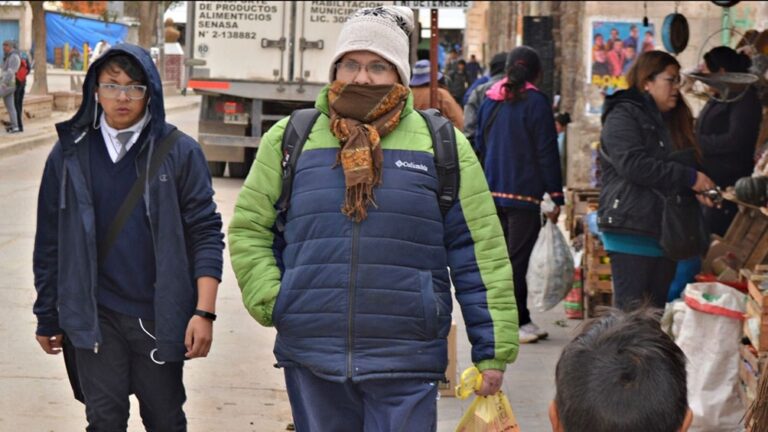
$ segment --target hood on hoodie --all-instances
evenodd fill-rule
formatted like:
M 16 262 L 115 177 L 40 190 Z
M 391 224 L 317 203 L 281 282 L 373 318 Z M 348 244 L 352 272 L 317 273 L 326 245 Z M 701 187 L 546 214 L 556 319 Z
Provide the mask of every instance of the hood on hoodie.
M 618 91 L 611 95 L 605 97 L 605 101 L 603 105 L 603 112 L 601 116 L 601 124 L 604 124 L 606 118 L 609 112 L 613 110 L 617 105 L 624 103 L 631 103 L 650 110 L 649 112 L 657 112 L 658 110 L 655 103 L 648 99 L 650 96 L 642 93 L 634 87 L 631 87 L 627 89 Z
M 508 79 L 506 77 L 494 83 L 491 87 L 486 93 L 486 96 L 490 99 L 496 101 L 502 101 L 506 99 L 506 90 L 504 86 L 507 83 Z M 538 88 L 529 82 L 525 82 L 525 90 L 527 91 L 531 90 L 538 91 Z
M 69 130 L 75 138 L 94 125 L 94 119 L 99 117 L 101 110 L 94 97 L 98 77 L 96 72 L 100 66 L 116 55 L 124 54 L 134 59 L 144 72 L 147 79 L 148 93 L 148 100 L 147 107 L 151 116 L 149 135 L 151 139 L 156 140 L 161 138 L 165 124 L 165 115 L 161 80 L 157 69 L 148 51 L 136 45 L 123 43 L 114 46 L 97 59 L 88 69 L 82 90 L 83 98 L 80 108 L 71 119 L 61 124 L 64 128 Z

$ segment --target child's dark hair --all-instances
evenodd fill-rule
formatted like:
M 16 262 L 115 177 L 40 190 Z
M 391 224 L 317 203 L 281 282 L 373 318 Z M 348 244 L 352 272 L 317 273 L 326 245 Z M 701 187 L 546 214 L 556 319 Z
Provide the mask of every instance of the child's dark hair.
M 127 54 L 116 54 L 118 55 L 111 56 L 98 66 L 96 73 L 97 79 L 103 71 L 115 72 L 119 69 L 123 71 L 133 80 L 139 82 L 144 85 L 148 85 L 148 80 L 144 72 L 144 71 L 136 60 Z
M 525 92 L 526 82 L 534 82 L 539 76 L 541 72 L 541 62 L 537 52 L 533 48 L 526 46 L 519 46 L 510 51 L 507 58 L 506 66 L 507 82 L 503 85 L 506 92 L 506 99 L 509 101 L 517 101 L 525 98 Z
M 707 52 L 704 56 L 704 60 L 710 72 L 715 73 L 722 68 L 727 72 L 734 72 L 747 73 L 752 64 L 750 57 L 744 54 L 740 54 L 731 48 L 726 46 L 718 46 Z
M 572 122 L 571 117 L 569 113 L 567 112 L 562 112 L 564 113 L 559 113 L 555 115 L 555 121 L 561 125 L 561 126 L 565 126 L 570 123 Z
M 556 368 L 556 394 L 555 401 L 560 422 L 565 432 L 676 432 L 683 426 L 688 408 L 685 360 L 683 351 L 661 330 L 658 314 L 647 308 L 627 313 L 612 309 L 607 315 L 587 323 L 581 334 L 564 348 Z

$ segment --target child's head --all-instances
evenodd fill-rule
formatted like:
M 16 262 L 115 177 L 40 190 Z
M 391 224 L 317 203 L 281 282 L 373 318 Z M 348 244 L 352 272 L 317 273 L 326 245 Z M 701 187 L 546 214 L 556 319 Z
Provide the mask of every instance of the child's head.
M 119 129 L 125 129 L 136 123 L 143 117 L 148 98 L 148 81 L 145 73 L 138 62 L 127 54 L 119 54 L 110 57 L 98 66 L 96 72 L 97 81 L 96 100 L 102 107 L 109 123 L 113 127 Z
M 681 349 L 662 331 L 656 315 L 648 310 L 625 313 L 616 310 L 587 324 L 579 335 L 564 348 L 556 368 L 556 396 L 549 410 L 554 432 L 673 432 L 686 431 L 693 419 L 687 403 L 685 357 Z

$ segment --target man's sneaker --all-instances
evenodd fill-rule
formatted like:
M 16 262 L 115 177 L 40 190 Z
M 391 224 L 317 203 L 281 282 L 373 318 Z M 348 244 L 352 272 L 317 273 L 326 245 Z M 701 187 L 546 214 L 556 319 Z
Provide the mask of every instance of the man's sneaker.
M 535 334 L 531 332 L 525 330 L 526 325 L 519 328 L 519 343 L 524 344 L 530 343 L 534 343 L 538 341 L 539 337 Z
M 532 322 L 527 324 L 520 327 L 520 333 L 524 332 L 535 335 L 537 338 L 542 340 L 548 338 L 548 333 L 545 331 L 540 329 L 537 325 Z

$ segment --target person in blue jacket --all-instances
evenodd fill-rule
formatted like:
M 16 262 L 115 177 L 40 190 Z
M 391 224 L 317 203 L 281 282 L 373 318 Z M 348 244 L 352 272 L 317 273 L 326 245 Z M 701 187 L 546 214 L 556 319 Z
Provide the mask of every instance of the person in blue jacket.
M 555 222 L 559 214 L 559 206 L 563 205 L 562 178 L 552 104 L 544 94 L 534 86 L 542 74 L 541 62 L 536 51 L 528 46 L 520 46 L 509 52 L 506 64 L 506 77 L 490 87 L 479 110 L 474 144 L 476 153 L 482 158 L 485 173 L 504 231 L 510 258 L 512 262 L 516 299 L 519 311 L 520 343 L 529 343 L 545 338 L 549 335 L 533 323 L 527 305 L 527 289 L 526 276 L 529 260 L 541 226 L 539 205 L 545 192 L 549 194 L 558 207 L 548 215 Z
M 160 77 L 147 50 L 124 43 L 109 50 L 89 68 L 83 87 L 83 104 L 71 120 L 57 124 L 58 139 L 46 161 L 39 193 L 37 223 L 33 261 L 37 296 L 33 310 L 37 318 L 36 340 L 47 354 L 73 354 L 77 378 L 86 410 L 89 431 L 126 431 L 132 392 L 139 400 L 141 418 L 148 431 L 186 431 L 186 418 L 182 407 L 186 398 L 182 380 L 183 360 L 206 356 L 211 346 L 216 294 L 222 271 L 223 236 L 221 215 L 217 212 L 207 164 L 198 142 L 180 132 L 155 174 L 146 179 L 143 195 L 128 213 L 120 231 L 109 229 L 128 193 L 152 160 L 154 152 L 176 128 L 166 122 Z M 112 242 L 106 240 L 110 231 L 117 232 Z

